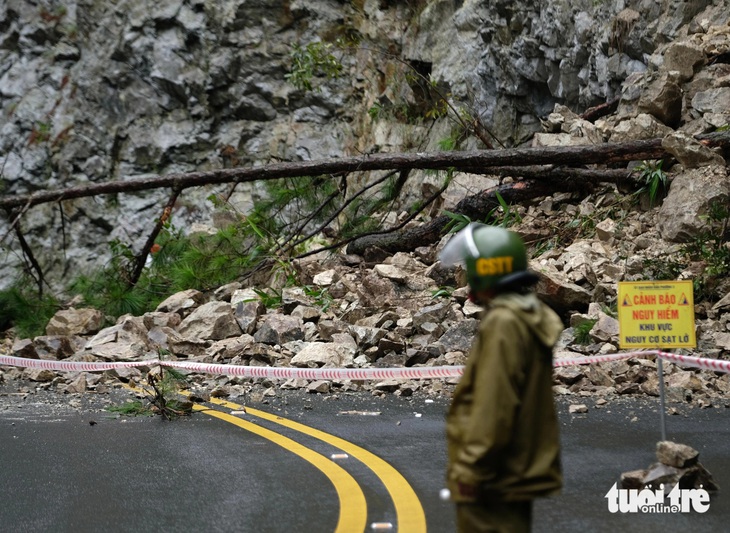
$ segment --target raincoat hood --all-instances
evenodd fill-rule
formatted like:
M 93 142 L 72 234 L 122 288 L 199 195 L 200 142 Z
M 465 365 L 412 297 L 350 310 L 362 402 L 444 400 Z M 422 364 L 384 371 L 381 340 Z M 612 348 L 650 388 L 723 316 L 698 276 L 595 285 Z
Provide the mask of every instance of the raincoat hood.
M 542 303 L 534 293 L 515 293 L 511 292 L 497 295 L 490 303 L 490 307 L 504 307 L 509 309 L 519 316 L 542 344 L 551 348 L 555 345 L 565 327 L 557 314 L 546 305 Z

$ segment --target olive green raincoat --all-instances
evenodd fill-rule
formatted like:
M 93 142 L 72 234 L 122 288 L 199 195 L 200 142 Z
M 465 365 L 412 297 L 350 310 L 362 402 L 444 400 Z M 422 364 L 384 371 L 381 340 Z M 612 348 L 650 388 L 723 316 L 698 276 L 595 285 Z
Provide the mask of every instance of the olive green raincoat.
M 456 389 L 447 419 L 448 457 L 447 484 L 455 501 L 462 503 L 478 501 L 483 498 L 519 501 L 558 492 L 562 484 L 560 461 L 559 430 L 552 389 L 552 349 L 563 329 L 560 318 L 533 294 L 505 293 L 493 299 L 480 325 L 463 375 Z M 459 483 L 476 489 L 476 497 L 459 488 Z

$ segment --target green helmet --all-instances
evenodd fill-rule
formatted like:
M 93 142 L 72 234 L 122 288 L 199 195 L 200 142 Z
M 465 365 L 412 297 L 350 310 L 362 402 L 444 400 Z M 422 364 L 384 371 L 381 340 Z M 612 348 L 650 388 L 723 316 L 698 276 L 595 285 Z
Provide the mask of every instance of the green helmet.
M 536 280 L 536 276 L 527 270 L 527 257 L 525 247 L 520 237 L 515 233 L 503 228 L 476 223 L 471 223 L 457 234 L 446 246 L 441 255 L 442 262 L 447 263 L 463 262 L 466 268 L 468 284 L 473 291 L 492 289 L 501 289 L 514 285 L 532 285 Z

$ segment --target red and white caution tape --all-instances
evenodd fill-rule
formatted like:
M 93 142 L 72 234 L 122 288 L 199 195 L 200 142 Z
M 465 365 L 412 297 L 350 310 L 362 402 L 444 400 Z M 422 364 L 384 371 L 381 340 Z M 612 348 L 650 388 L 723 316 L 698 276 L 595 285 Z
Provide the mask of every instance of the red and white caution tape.
M 621 353 L 592 356 L 585 356 L 570 358 L 562 358 L 554 359 L 554 366 L 558 367 L 600 363 L 628 359 L 634 357 L 643 357 L 649 354 L 654 354 L 657 352 L 653 352 L 642 351 L 644 352 Z
M 86 371 L 88 372 L 110 370 L 110 369 L 136 367 L 159 364 L 159 361 L 124 362 L 95 362 L 73 361 L 42 360 L 0 355 L 0 365 L 53 370 L 79 372 Z
M 177 368 L 199 373 L 255 378 L 282 379 L 333 380 L 429 379 L 461 377 L 464 369 L 463 365 L 424 367 L 363 368 L 358 369 L 342 368 L 306 368 L 250 366 L 218 364 L 184 361 L 162 361 L 155 359 L 132 362 L 90 362 L 43 360 L 0 355 L 0 365 L 61 371 L 88 372 L 109 370 L 119 368 L 160 366 Z M 572 358 L 562 358 L 554 360 L 555 367 L 600 363 L 653 355 L 682 366 L 694 367 L 719 372 L 730 373 L 730 361 L 680 355 L 657 351 L 642 351 L 640 352 L 622 353 Z
M 730 361 L 681 355 L 662 352 L 657 352 L 658 356 L 681 366 L 686 366 L 719 372 L 730 373 Z
M 179 361 L 162 361 L 155 359 L 132 362 L 87 362 L 42 360 L 0 355 L 0 365 L 63 371 L 101 371 L 124 367 L 143 367 L 160 366 L 177 368 L 202 373 L 243 377 L 276 379 L 345 380 L 425 379 L 459 377 L 463 374 L 463 366 L 415 367 L 348 369 L 349 368 L 303 368 L 248 366 Z
M 255 377 L 289 379 L 294 378 L 316 380 L 374 380 L 397 379 L 425 379 L 458 377 L 463 374 L 463 366 L 406 367 L 384 368 L 363 368 L 359 369 L 339 368 L 309 368 L 245 366 L 218 364 L 213 364 L 179 361 L 162 361 L 160 365 L 184 369 L 202 373 L 230 375 L 242 377 Z

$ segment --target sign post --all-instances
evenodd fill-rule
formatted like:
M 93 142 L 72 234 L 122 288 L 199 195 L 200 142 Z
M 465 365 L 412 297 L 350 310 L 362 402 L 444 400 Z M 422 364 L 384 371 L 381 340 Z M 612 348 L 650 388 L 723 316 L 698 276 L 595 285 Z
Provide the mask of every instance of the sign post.
M 666 442 L 665 403 L 664 382 L 663 361 L 661 357 L 657 357 L 657 366 L 659 382 L 660 406 L 660 422 L 661 440 Z
M 691 280 L 685 281 L 643 281 L 618 283 L 618 313 L 620 337 L 620 345 L 621 349 L 653 348 L 659 350 L 663 348 L 696 348 L 693 294 L 693 285 Z M 666 439 L 665 416 L 664 378 L 662 357 L 657 357 L 659 384 L 662 441 Z

